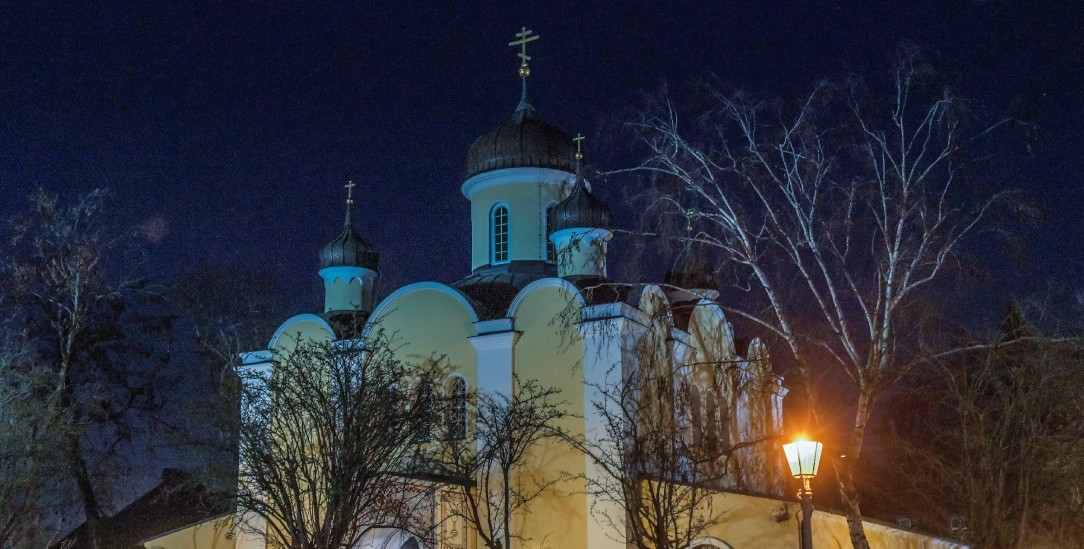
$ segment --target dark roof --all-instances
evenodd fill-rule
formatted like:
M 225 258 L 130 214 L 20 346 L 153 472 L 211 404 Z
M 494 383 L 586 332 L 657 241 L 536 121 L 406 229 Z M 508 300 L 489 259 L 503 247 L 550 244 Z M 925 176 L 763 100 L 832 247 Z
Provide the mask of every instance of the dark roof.
M 463 279 L 451 283 L 450 286 L 461 292 L 471 301 L 480 320 L 487 320 L 504 317 L 517 294 L 530 283 L 540 279 L 556 276 L 556 266 L 552 263 L 544 261 L 513 261 L 509 263 L 493 266 L 487 265 L 479 268 Z
M 354 339 L 360 337 L 367 321 L 370 315 L 369 311 L 349 310 L 334 310 L 323 313 L 320 315 L 334 331 L 336 339 L 340 340 L 347 339 Z
M 569 195 L 552 209 L 550 213 L 549 223 L 552 232 L 570 228 L 595 228 L 608 229 L 612 228 L 612 214 L 610 208 L 600 200 L 593 196 L 587 188 L 582 176 L 582 165 L 578 162 L 575 182 Z
M 519 167 L 536 167 L 557 169 L 572 172 L 575 167 L 575 147 L 570 136 L 541 118 L 530 104 L 525 100 L 520 103 L 510 121 L 477 138 L 468 151 L 467 178 L 491 170 Z
M 101 518 L 101 546 L 116 549 L 143 548 L 142 541 L 222 514 L 230 510 L 231 500 L 224 494 L 214 492 L 195 481 L 183 471 L 176 469 L 165 469 L 162 473 L 162 482 L 157 486 L 112 516 Z M 90 547 L 85 522 L 52 547 L 68 547 L 78 549 Z
M 378 270 L 379 255 L 373 246 L 359 236 L 352 226 L 348 223 L 338 237 L 326 245 L 320 252 L 320 268 L 343 266 L 353 266 L 366 268 L 374 271 Z
M 471 301 L 480 320 L 487 320 L 505 317 L 512 302 L 522 289 L 536 280 L 556 277 L 556 268 L 553 263 L 541 261 L 514 261 L 507 264 L 495 266 L 485 266 L 475 270 L 471 275 L 449 284 Z M 606 278 L 592 275 L 564 277 L 579 289 L 585 301 L 589 305 L 621 301 L 632 304 L 637 303 L 642 285 L 616 283 Z
M 607 278 L 593 275 L 579 275 L 564 277 L 579 289 L 587 305 L 592 305 L 617 302 L 623 302 L 635 306 L 639 300 L 639 296 L 643 286 L 640 284 L 618 283 Z
M 663 283 L 685 289 L 716 289 L 717 285 L 714 276 L 714 272 L 707 266 L 702 245 L 696 242 L 688 242 L 678 254 L 671 269 L 665 275 Z

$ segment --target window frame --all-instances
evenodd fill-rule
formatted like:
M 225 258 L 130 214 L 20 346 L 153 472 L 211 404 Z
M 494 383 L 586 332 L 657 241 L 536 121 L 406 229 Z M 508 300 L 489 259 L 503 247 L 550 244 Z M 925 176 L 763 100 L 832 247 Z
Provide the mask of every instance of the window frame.
M 467 399 L 468 395 L 468 385 L 464 377 L 453 373 L 444 383 L 445 407 L 443 420 L 444 424 L 444 436 L 446 440 L 461 440 L 466 439 L 469 432 Z
M 504 264 L 510 262 L 510 244 L 511 238 L 510 209 L 506 202 L 497 202 L 490 209 L 488 219 L 490 252 L 489 257 L 491 265 Z M 498 250 L 498 228 L 503 227 L 503 243 L 503 249 Z M 498 224 L 498 212 L 503 209 L 503 224 Z

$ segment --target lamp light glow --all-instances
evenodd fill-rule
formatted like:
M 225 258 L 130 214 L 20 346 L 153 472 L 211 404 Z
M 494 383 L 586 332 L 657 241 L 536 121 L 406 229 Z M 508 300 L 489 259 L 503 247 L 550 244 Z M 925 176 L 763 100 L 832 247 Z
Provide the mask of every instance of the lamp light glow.
M 783 445 L 784 450 L 792 475 L 796 478 L 801 479 L 812 478 L 817 475 L 819 468 L 823 446 L 820 442 L 799 439 L 794 442 Z

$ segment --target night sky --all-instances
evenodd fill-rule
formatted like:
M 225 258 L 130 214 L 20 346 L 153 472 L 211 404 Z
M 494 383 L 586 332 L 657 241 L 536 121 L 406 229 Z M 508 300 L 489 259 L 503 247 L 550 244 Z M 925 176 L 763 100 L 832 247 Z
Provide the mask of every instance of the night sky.
M 1084 1 L 746 2 L 719 0 L 710 2 L 566 2 L 288 3 L 221 2 L 170 7 L 159 2 L 3 3 L 0 17 L 0 220 L 22 210 L 27 195 L 39 186 L 68 198 L 101 186 L 113 190 L 115 227 L 149 227 L 146 273 L 172 283 L 187 274 L 208 272 L 264 272 L 287 291 L 292 313 L 319 309 L 322 297 L 317 251 L 341 231 L 345 182 L 358 183 L 357 227 L 381 251 L 382 294 L 416 280 L 454 281 L 470 270 L 469 202 L 460 194 L 468 148 L 475 138 L 509 118 L 519 99 L 518 60 L 507 44 L 522 25 L 542 36 L 532 47 L 530 98 L 543 116 L 570 134 L 585 133 L 588 159 L 595 169 L 616 171 L 641 160 L 628 135 L 608 131 L 631 117 L 644 96 L 667 86 L 679 103 L 693 81 L 711 73 L 729 85 L 776 95 L 803 94 L 819 79 L 887 69 L 892 52 L 903 39 L 929 49 L 938 67 L 956 76 L 965 94 L 990 115 L 1021 115 L 1036 127 L 1028 142 L 1006 146 L 1031 149 L 1004 174 L 1007 186 L 1023 190 L 1040 213 L 1031 224 L 1021 225 L 1016 256 L 999 246 L 986 247 L 1007 288 L 1024 279 L 1037 287 L 1051 281 L 1084 297 L 1084 188 Z M 612 177 L 594 191 L 616 208 L 618 227 L 634 227 L 633 217 L 619 199 L 635 192 L 635 181 Z
M 169 7 L 157 2 L 5 5 L 0 18 L 0 218 L 19 210 L 26 194 L 39 185 L 67 196 L 104 186 L 114 191 L 118 225 L 150 225 L 159 241 L 150 247 L 149 272 L 167 279 L 207 269 L 265 271 L 290 290 L 296 308 L 316 309 L 321 296 L 316 253 L 341 227 L 344 182 L 357 181 L 359 231 L 382 252 L 383 292 L 414 280 L 453 280 L 469 272 L 469 204 L 460 192 L 468 147 L 477 136 L 508 119 L 518 100 L 517 58 L 507 44 L 523 24 L 543 37 L 533 44 L 530 96 L 542 115 L 567 132 L 587 134 L 589 160 L 602 170 L 625 168 L 638 160 L 627 136 L 600 135 L 617 120 L 630 117 L 642 96 L 668 84 L 674 91 L 709 73 L 734 86 L 776 94 L 802 93 L 819 78 L 885 68 L 895 46 L 905 39 L 934 51 L 940 68 L 964 76 L 965 92 L 993 114 L 1025 110 L 1037 126 L 1035 153 L 1009 177 L 1009 185 L 1029 191 L 1044 214 L 1038 226 L 1029 229 L 1043 260 L 1038 275 L 1076 276 L 1082 271 L 1084 143 L 1084 10 L 1081 2 L 893 2 L 891 7 L 871 2 L 713 2 L 698 3 L 502 3 L 480 2 L 355 4 L 226 2 Z M 612 180 L 596 192 L 614 203 L 629 190 Z

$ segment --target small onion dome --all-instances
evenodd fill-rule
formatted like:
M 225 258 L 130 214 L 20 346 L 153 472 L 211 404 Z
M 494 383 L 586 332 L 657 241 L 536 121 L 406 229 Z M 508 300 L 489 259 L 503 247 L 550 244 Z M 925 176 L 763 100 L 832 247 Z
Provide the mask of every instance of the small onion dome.
M 351 225 L 347 224 L 341 234 L 322 249 L 320 253 L 320 269 L 331 267 L 352 266 L 365 268 L 373 271 L 377 271 L 379 255 L 373 246 L 358 235 Z
M 578 167 L 576 181 L 570 194 L 553 208 L 550 213 L 549 223 L 551 233 L 570 228 L 587 228 L 612 229 L 612 216 L 610 208 L 604 203 L 592 195 L 584 183 Z
M 541 118 L 530 104 L 523 100 L 509 122 L 492 130 L 475 140 L 469 150 L 467 172 L 468 178 L 480 173 L 504 168 L 531 167 L 551 168 L 572 172 L 575 167 L 575 149 L 571 137 Z
M 665 274 L 664 282 L 684 289 L 712 289 L 716 287 L 714 275 L 705 263 L 701 246 L 694 242 L 689 242 L 679 253 L 672 269 Z

